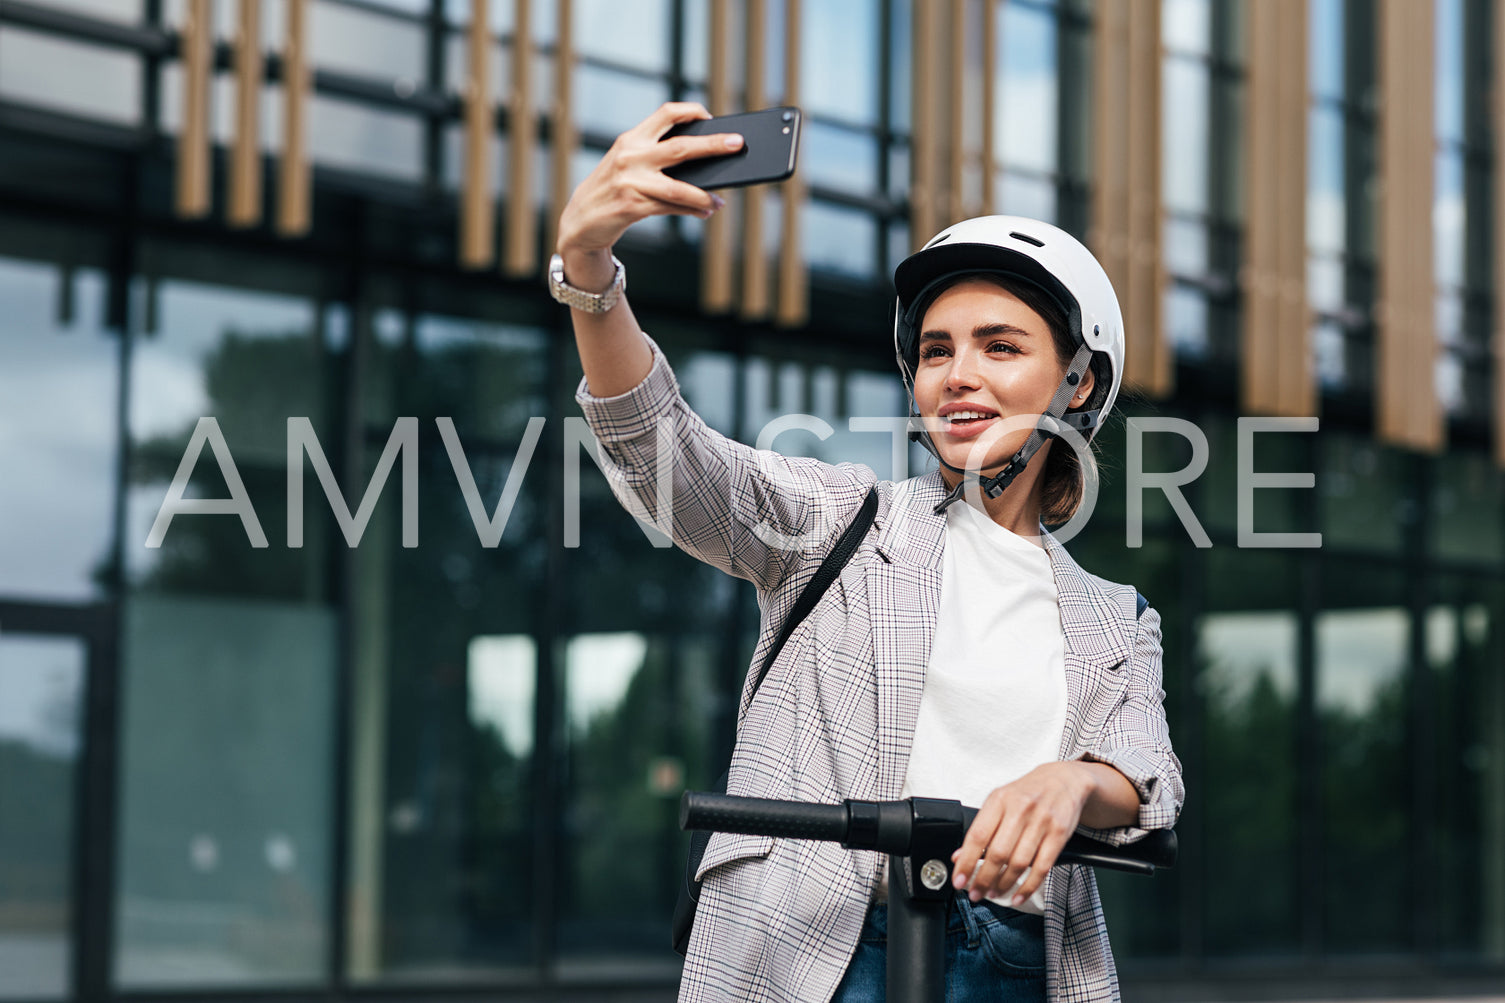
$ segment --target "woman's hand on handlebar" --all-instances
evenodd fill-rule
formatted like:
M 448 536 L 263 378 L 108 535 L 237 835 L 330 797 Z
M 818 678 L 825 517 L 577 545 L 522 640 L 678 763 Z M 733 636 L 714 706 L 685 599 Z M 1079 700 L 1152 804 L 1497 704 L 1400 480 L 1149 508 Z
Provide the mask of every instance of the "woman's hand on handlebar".
M 654 215 L 687 215 L 707 218 L 724 204 L 721 198 L 695 186 L 666 176 L 663 169 L 691 159 L 725 153 L 740 148 L 744 139 L 735 133 L 700 136 L 680 136 L 662 142 L 660 138 L 676 124 L 712 117 L 699 103 L 666 103 L 639 124 L 621 134 L 587 178 L 575 190 L 561 217 L 557 248 L 566 259 L 566 272 L 572 255 L 605 254 L 632 224 Z
M 1045 763 L 1014 782 L 992 791 L 983 803 L 960 848 L 953 855 L 955 885 L 959 888 L 970 888 L 970 899 L 1011 895 L 1010 903 L 1017 905 L 1028 899 L 1039 887 L 1077 827 L 1090 801 L 1106 801 L 1098 810 L 1114 805 L 1107 814 L 1122 814 L 1122 791 L 1116 789 L 1119 781 L 1138 804 L 1133 786 L 1112 767 L 1079 761 Z

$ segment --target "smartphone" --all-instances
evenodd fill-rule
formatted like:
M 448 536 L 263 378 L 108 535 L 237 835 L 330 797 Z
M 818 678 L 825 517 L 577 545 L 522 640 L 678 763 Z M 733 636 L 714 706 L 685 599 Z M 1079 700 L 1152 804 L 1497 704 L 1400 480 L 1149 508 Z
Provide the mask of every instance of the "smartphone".
M 665 169 L 664 174 L 706 190 L 744 186 L 785 180 L 793 174 L 796 164 L 802 112 L 797 107 L 785 106 L 694 121 L 677 125 L 665 134 L 664 139 L 682 135 L 706 135 L 735 132 L 745 137 L 742 148 L 729 154 L 692 159 Z

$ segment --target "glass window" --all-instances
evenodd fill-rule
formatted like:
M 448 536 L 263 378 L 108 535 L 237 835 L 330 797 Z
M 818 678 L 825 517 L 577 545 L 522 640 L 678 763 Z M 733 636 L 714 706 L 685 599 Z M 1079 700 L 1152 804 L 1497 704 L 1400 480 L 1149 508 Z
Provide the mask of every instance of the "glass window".
M 1299 767 L 1297 762 L 1298 616 L 1289 606 L 1297 593 L 1295 565 L 1289 554 L 1213 549 L 1208 556 L 1209 611 L 1197 623 L 1198 689 L 1204 701 L 1205 777 L 1203 782 L 1206 852 L 1204 899 L 1206 949 L 1212 955 L 1265 955 L 1295 951 L 1302 895 L 1296 877 Z
M 878 111 L 878 21 L 881 5 L 866 3 L 851 3 L 840 0 L 806 0 L 801 9 L 803 19 L 800 52 L 801 102 L 810 115 L 825 115 L 855 124 L 875 124 Z M 770 49 L 783 50 L 782 35 L 770 35 Z M 772 76 L 771 91 L 781 91 L 781 76 Z
M 0 256 L 0 392 L 0 468 L 14 474 L 0 478 L 0 510 L 7 514 L 0 528 L 0 594 L 26 600 L 88 601 L 101 595 L 110 560 L 116 481 L 119 345 L 103 327 L 105 276 L 91 268 L 68 268 Z M 7 221 L 0 221 L 17 238 L 22 232 Z
M 1209 0 L 1164 0 L 1162 7 L 1162 44 L 1168 49 L 1189 54 L 1210 55 L 1212 32 L 1212 12 Z
M 710 637 L 649 636 L 637 631 L 576 634 L 564 641 L 564 713 L 567 744 L 567 785 L 559 892 L 560 913 L 558 936 L 562 972 L 600 971 L 601 966 L 653 964 L 667 974 L 679 967 L 664 948 L 677 883 L 682 880 L 685 838 L 677 825 L 678 801 L 687 784 L 687 768 L 703 761 L 707 738 L 704 729 L 719 645 Z
M 123 704 L 114 983 L 120 989 L 229 987 L 320 983 L 327 960 L 333 791 L 332 748 L 337 621 L 332 610 L 301 604 L 273 602 L 250 604 L 187 596 L 138 595 L 127 601 L 122 643 Z
M 1440 575 L 1431 588 L 1440 601 L 1428 609 L 1425 621 L 1427 662 L 1431 676 L 1436 774 L 1432 780 L 1437 869 L 1431 887 L 1437 895 L 1438 941 L 1444 955 L 1498 958 L 1505 929 L 1505 786 L 1500 785 L 1500 763 L 1505 762 L 1505 696 L 1497 667 L 1505 661 L 1501 618 L 1505 613 L 1505 596 L 1498 582 Z
M 1007 2 L 1001 7 L 997 21 L 999 65 L 995 78 L 995 160 L 1000 165 L 1044 172 L 1055 171 L 1058 162 L 1059 84 L 1057 73 L 1057 24 L 1054 12 Z
M 1484 453 L 1473 454 L 1457 452 L 1441 457 L 1434 466 L 1435 475 L 1432 479 L 1432 540 L 1437 556 L 1443 559 L 1497 565 L 1505 556 L 1505 520 L 1500 519 L 1505 507 L 1505 476 Z
M 0 885 L 5 891 L 0 917 L 0 999 L 60 999 L 70 996 L 73 944 L 71 939 L 75 787 L 82 736 L 80 717 L 88 651 L 82 640 L 10 632 L 0 635 L 0 787 L 6 806 L 0 813 Z
M 829 125 L 807 118 L 802 127 L 799 169 L 809 183 L 826 186 L 851 195 L 877 194 L 878 180 L 878 147 L 876 139 L 869 133 Z
M 321 514 L 330 511 L 316 476 L 305 478 L 306 547 L 287 548 L 287 422 L 292 417 L 307 417 L 338 470 L 340 437 L 326 420 L 325 387 L 326 358 L 314 303 L 308 298 L 261 290 L 238 289 L 195 279 L 160 278 L 140 281 L 136 297 L 143 331 L 132 348 L 129 421 L 132 446 L 124 553 L 128 580 L 137 587 L 180 592 L 316 599 L 327 594 L 320 556 L 333 528 Z M 208 443 L 198 454 L 186 492 L 186 498 L 232 498 L 224 473 L 234 467 L 268 546 L 255 548 L 253 531 L 236 515 L 175 514 L 156 547 L 147 547 L 148 538 L 169 495 L 169 487 L 203 418 L 215 418 L 228 455 L 223 468 Z M 298 281 L 260 259 L 206 258 L 199 264 L 179 258 L 179 249 L 154 246 L 144 254 L 207 271 L 238 268 L 246 278 Z
M 643 77 L 585 63 L 577 65 L 575 76 L 575 112 L 580 130 L 615 136 L 637 124 L 670 96 L 667 83 L 660 79 Z
M 1378 953 L 1404 949 L 1409 943 L 1415 898 L 1422 891 L 1420 882 L 1407 881 L 1408 867 L 1396 862 L 1413 838 L 1409 797 L 1408 704 L 1411 698 L 1409 642 L 1411 626 L 1406 608 L 1407 584 L 1399 573 L 1383 567 L 1334 561 L 1323 565 L 1322 610 L 1315 619 L 1316 705 L 1321 735 L 1323 816 L 1323 941 L 1328 954 Z
M 426 31 L 423 23 L 366 10 L 327 3 L 314 3 L 311 7 L 307 30 L 310 46 L 310 61 L 314 67 L 342 71 L 359 75 L 405 80 L 412 84 L 426 79 Z
M 41 105 L 64 112 L 132 125 L 140 120 L 142 76 L 140 58 L 134 54 L 9 27 L 0 27 L 0 97 L 19 102 Z
M 666 72 L 669 64 L 670 0 L 640 0 L 632 5 L 631 16 L 624 16 L 624 10 L 617 0 L 576 0 L 574 14 L 577 52 L 584 58 L 597 58 L 616 64 L 653 72 Z M 646 116 L 657 105 L 643 105 L 634 122 Z M 545 20 L 535 17 L 535 31 Z M 589 105 L 580 100 L 576 110 L 582 110 Z M 547 20 L 552 29 L 552 17 Z
M 872 279 L 877 269 L 877 222 L 869 212 L 812 201 L 803 206 L 800 225 L 804 252 L 811 269 L 825 269 L 858 279 Z
M 423 123 L 416 117 L 314 95 L 309 102 L 309 121 L 308 140 L 310 157 L 316 163 L 363 173 L 379 174 L 415 181 L 422 177 Z
M 1163 129 L 1162 188 L 1167 209 L 1194 213 L 1206 213 L 1209 208 L 1209 139 L 1210 73 L 1204 62 L 1169 57 L 1163 65 Z

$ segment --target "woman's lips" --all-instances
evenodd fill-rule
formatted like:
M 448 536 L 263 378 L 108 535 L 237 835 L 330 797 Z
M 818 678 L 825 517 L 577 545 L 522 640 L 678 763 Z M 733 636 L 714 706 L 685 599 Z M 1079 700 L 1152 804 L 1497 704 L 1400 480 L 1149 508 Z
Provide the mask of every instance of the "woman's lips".
M 974 411 L 956 411 L 942 416 L 944 433 L 949 437 L 959 439 L 974 438 L 993 425 L 997 419 L 997 415 Z

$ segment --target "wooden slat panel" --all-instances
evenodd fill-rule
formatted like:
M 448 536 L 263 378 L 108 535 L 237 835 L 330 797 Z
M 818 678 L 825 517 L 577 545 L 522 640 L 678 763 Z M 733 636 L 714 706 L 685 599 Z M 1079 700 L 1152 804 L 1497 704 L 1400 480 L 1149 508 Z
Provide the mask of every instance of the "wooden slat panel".
M 1246 6 L 1249 47 L 1244 154 L 1246 200 L 1245 267 L 1241 278 L 1245 307 L 1240 372 L 1242 406 L 1247 412 L 1296 416 L 1315 414 L 1316 399 L 1310 355 L 1310 318 L 1306 299 L 1305 236 L 1307 84 L 1304 60 L 1290 60 L 1289 52 L 1306 52 L 1306 0 L 1270 0 Z
M 994 124 L 995 108 L 995 75 L 998 67 L 997 50 L 997 5 L 995 0 L 982 0 L 982 38 L 981 151 L 982 192 L 981 212 L 986 216 L 996 212 L 994 195 L 996 164 L 994 147 L 996 140 Z
M 1128 78 L 1128 5 L 1126 0 L 1099 0 L 1093 27 L 1093 42 L 1097 63 L 1093 80 L 1094 132 L 1093 154 L 1095 183 L 1092 190 L 1092 222 L 1088 240 L 1123 302 L 1128 294 L 1128 217 L 1129 203 L 1128 172 L 1126 168 L 1130 112 L 1126 82 Z M 1131 340 L 1139 332 L 1129 332 Z
M 740 315 L 753 320 L 768 318 L 772 303 L 771 274 L 767 250 L 764 219 L 767 206 L 767 187 L 753 186 L 745 189 L 742 198 L 743 211 L 742 278 Z M 767 57 L 766 5 L 764 0 L 745 0 L 746 7 L 744 103 L 747 109 L 754 110 L 764 107 L 767 99 L 766 67 Z
M 575 61 L 573 38 L 573 0 L 557 0 L 556 42 L 554 66 L 554 101 L 551 111 L 551 209 L 546 218 L 544 246 L 552 251 L 556 245 L 559 218 L 572 193 L 572 177 L 571 160 L 578 147 L 578 135 L 573 114 L 573 73 Z
M 708 313 L 725 313 L 733 306 L 732 210 L 735 203 L 729 199 L 729 204 L 706 221 L 702 238 L 701 307 Z M 710 0 L 709 22 L 707 99 L 709 112 L 718 116 L 730 111 L 730 49 L 729 44 L 730 0 Z
M 1249 413 L 1274 412 L 1274 359 L 1279 352 L 1280 326 L 1276 307 L 1279 276 L 1275 217 L 1278 210 L 1278 167 L 1273 156 L 1280 109 L 1276 98 L 1279 48 L 1277 1 L 1247 5 L 1248 57 L 1246 96 L 1246 219 L 1243 275 L 1244 316 L 1240 371 L 1241 405 Z
M 922 247 L 939 228 L 935 192 L 939 179 L 936 167 L 938 139 L 936 124 L 935 82 L 936 78 L 936 0 L 913 0 L 913 18 L 911 148 L 911 182 L 909 194 L 911 209 L 911 245 L 916 249 Z
M 471 0 L 471 18 L 467 33 L 467 83 L 463 97 L 464 137 L 464 163 L 461 190 L 459 238 L 461 265 L 471 268 L 489 267 L 494 260 L 495 218 L 492 173 L 492 150 L 496 124 L 491 88 L 491 36 L 488 0 Z
M 183 69 L 183 124 L 179 138 L 176 168 L 176 212 L 184 217 L 198 217 L 208 214 L 210 207 L 210 146 L 209 115 L 213 49 L 210 0 L 189 0 L 181 37 Z
M 257 225 L 262 217 L 262 167 L 260 145 L 260 101 L 264 70 L 260 36 L 260 0 L 240 0 L 238 25 L 234 45 L 234 62 L 236 86 L 235 117 L 230 160 L 228 221 L 231 226 L 241 227 Z
M 1444 425 L 1434 385 L 1438 347 L 1434 313 L 1435 288 L 1432 255 L 1432 165 L 1435 140 L 1433 121 L 1433 63 L 1434 7 L 1431 0 L 1382 0 L 1379 10 L 1381 108 L 1379 133 L 1380 197 L 1380 264 L 1377 302 L 1376 385 L 1377 433 L 1382 440 L 1420 450 L 1435 451 L 1443 445 Z
M 1126 328 L 1125 380 L 1154 397 L 1168 394 L 1172 387 L 1172 363 L 1169 344 L 1161 325 L 1166 277 L 1161 251 L 1161 212 L 1160 6 L 1127 0 L 1100 0 L 1095 28 L 1099 64 L 1095 87 L 1098 109 L 1095 159 L 1099 178 L 1095 191 L 1092 242 L 1120 297 Z
M 283 113 L 283 136 L 278 185 L 277 231 L 284 236 L 299 236 L 309 231 L 311 220 L 311 178 L 306 145 L 306 129 L 308 98 L 311 90 L 311 75 L 307 55 L 307 0 L 286 0 L 286 34 L 282 57 Z
M 1280 228 L 1281 316 L 1279 327 L 1286 339 L 1278 358 L 1277 409 L 1284 416 L 1316 416 L 1318 403 L 1312 341 L 1312 321 L 1306 282 L 1306 229 L 1308 85 L 1308 64 L 1306 58 L 1289 58 L 1291 53 L 1307 54 L 1309 14 L 1307 0 L 1282 0 L 1278 6 L 1280 17 L 1280 52 L 1286 55 L 1277 79 L 1281 89 L 1280 135 L 1276 144 L 1281 153 L 1279 224 Z
M 537 215 L 534 203 L 534 159 L 537 147 L 537 124 L 535 119 L 532 78 L 534 44 L 532 36 L 531 0 L 515 0 L 513 41 L 511 53 L 511 88 L 508 100 L 508 188 L 507 192 L 504 267 L 507 274 L 517 277 L 531 276 L 537 269 Z
M 802 249 L 801 215 L 806 199 L 806 189 L 800 173 L 796 172 L 783 186 L 781 204 L 782 214 L 776 322 L 784 327 L 802 326 L 809 319 L 808 277 Z M 784 64 L 785 69 L 784 104 L 799 105 L 801 91 L 800 72 L 802 0 L 786 0 Z
M 969 51 L 967 25 L 968 3 L 964 0 L 954 0 L 945 6 L 949 16 L 948 67 L 947 133 L 944 142 L 947 169 L 945 184 L 946 225 L 968 217 L 964 188 L 967 153 L 966 103 L 966 82 Z

